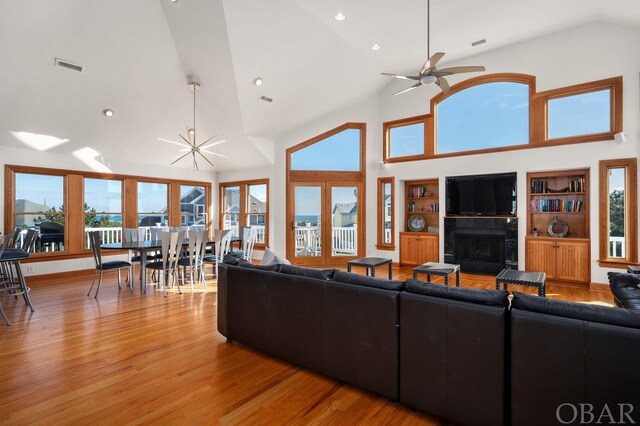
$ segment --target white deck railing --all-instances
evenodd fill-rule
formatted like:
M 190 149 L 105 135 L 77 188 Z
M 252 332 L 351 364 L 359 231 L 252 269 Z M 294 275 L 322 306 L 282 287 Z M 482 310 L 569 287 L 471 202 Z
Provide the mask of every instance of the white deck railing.
M 609 252 L 609 257 L 614 258 L 626 258 L 626 246 L 624 237 L 610 237 Z
M 317 226 L 299 226 L 295 228 L 295 234 L 296 256 L 317 256 L 321 254 L 321 240 L 319 230 Z M 357 226 L 351 227 L 333 227 L 331 239 L 332 243 L 332 255 L 336 256 L 347 255 L 357 255 Z

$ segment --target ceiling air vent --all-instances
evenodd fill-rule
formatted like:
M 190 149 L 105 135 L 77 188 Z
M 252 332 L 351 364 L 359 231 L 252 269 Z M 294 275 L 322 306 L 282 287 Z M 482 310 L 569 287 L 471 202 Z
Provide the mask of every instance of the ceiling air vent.
M 486 43 L 486 39 L 482 39 L 471 43 L 472 46 L 474 47 L 479 45 L 484 44 Z
M 66 68 L 74 71 L 81 72 L 82 72 L 84 67 L 76 64 L 71 63 L 67 61 L 57 58 L 55 60 L 55 66 L 58 67 Z
M 273 99 L 266 96 L 262 96 L 258 99 L 269 103 L 273 102 Z

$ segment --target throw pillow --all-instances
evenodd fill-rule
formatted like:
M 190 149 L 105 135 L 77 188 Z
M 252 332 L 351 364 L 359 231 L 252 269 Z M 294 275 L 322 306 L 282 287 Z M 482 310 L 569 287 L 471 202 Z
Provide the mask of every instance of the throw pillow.
M 267 248 L 266 248 L 264 252 L 263 258 L 261 262 L 261 264 L 265 265 L 280 264 L 291 265 L 291 262 L 284 258 L 277 256 L 271 249 Z

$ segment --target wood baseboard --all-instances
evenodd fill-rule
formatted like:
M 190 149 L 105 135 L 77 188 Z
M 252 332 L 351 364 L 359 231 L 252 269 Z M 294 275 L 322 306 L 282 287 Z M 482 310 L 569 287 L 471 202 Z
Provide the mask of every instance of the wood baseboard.
M 95 272 L 95 268 L 87 269 L 77 270 L 44 274 L 25 276 L 25 280 L 30 284 L 35 284 L 46 283 L 50 281 L 72 278 L 86 277 L 91 278 Z

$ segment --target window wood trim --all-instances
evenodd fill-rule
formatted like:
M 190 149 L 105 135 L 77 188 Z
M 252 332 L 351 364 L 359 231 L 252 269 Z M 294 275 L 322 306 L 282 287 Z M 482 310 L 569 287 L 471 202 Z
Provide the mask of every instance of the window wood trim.
M 536 121 L 535 126 L 538 130 L 538 136 L 537 143 L 546 145 L 551 143 L 555 144 L 582 143 L 607 140 L 613 140 L 615 133 L 622 132 L 623 126 L 622 104 L 623 98 L 622 84 L 624 79 L 621 76 L 611 78 L 564 87 L 537 93 L 533 98 L 534 101 L 541 110 L 535 117 Z M 548 104 L 550 100 L 600 91 L 610 89 L 610 130 L 605 132 L 556 138 L 548 138 Z
M 15 173 L 23 173 L 64 176 L 65 228 L 64 244 L 65 252 L 33 253 L 26 262 L 35 262 L 82 258 L 91 256 L 90 250 L 84 249 L 84 178 L 120 180 L 123 182 L 123 203 L 122 207 L 123 227 L 138 227 L 137 194 L 137 185 L 138 181 L 142 182 L 167 184 L 169 196 L 168 205 L 169 226 L 181 227 L 181 217 L 177 216 L 177 223 L 170 213 L 180 209 L 180 185 L 200 186 L 205 187 L 205 201 L 207 217 L 207 229 L 211 229 L 212 221 L 211 182 L 160 178 L 154 177 L 130 175 L 38 167 L 11 164 L 5 166 L 4 198 L 5 202 L 4 215 L 4 234 L 14 229 Z M 127 251 L 111 251 L 103 252 L 103 256 L 122 254 Z M 172 191 L 172 187 L 177 187 L 177 191 Z
M 601 160 L 599 163 L 599 188 L 600 204 L 599 227 L 599 265 L 605 267 L 623 268 L 627 265 L 638 265 L 638 221 L 637 212 L 638 208 L 637 204 L 638 200 L 637 187 L 637 158 L 625 158 L 627 159 Z M 625 235 L 629 235 L 625 238 L 627 245 L 625 258 L 609 258 L 609 241 L 608 228 L 609 215 L 608 170 L 611 168 L 620 168 L 625 166 Z
M 223 229 L 224 215 L 224 192 L 227 187 L 239 187 L 240 191 L 239 199 L 240 209 L 238 213 L 239 217 L 238 223 L 239 227 L 247 226 L 248 206 L 249 186 L 266 184 L 266 202 L 265 225 L 265 243 L 255 243 L 254 248 L 263 249 L 269 246 L 269 220 L 270 204 L 269 193 L 270 189 L 269 184 L 269 178 L 251 180 L 219 182 L 218 205 L 219 205 L 218 224 L 219 229 Z
M 358 198 L 358 226 L 360 230 L 366 230 L 366 216 L 364 212 L 366 204 L 366 123 L 348 122 L 286 149 L 285 157 L 286 163 L 286 216 L 287 226 L 292 223 L 295 216 L 292 198 L 290 192 L 291 182 L 322 182 L 326 184 L 333 182 L 351 182 L 362 185 Z M 359 146 L 360 156 L 360 171 L 332 171 L 310 170 L 291 170 L 291 157 L 293 153 L 343 131 L 348 129 L 358 129 L 360 134 Z M 364 257 L 366 240 L 366 232 L 362 231 L 358 233 L 358 252 L 356 257 Z M 294 258 L 294 250 L 287 233 L 286 244 L 287 257 Z
M 531 149 L 543 147 L 612 140 L 615 134 L 623 131 L 623 80 L 622 76 L 548 90 L 543 92 L 536 92 L 536 77 L 532 75 L 513 73 L 495 73 L 468 79 L 452 86 L 447 94 L 441 93 L 430 99 L 430 113 L 426 115 L 425 138 L 426 149 L 425 155 L 387 158 L 387 141 L 385 124 L 391 124 L 417 118 L 413 117 L 383 123 L 383 163 L 390 163 L 444 158 Z M 498 82 L 512 82 L 525 84 L 529 85 L 529 142 L 525 144 L 438 154 L 436 150 L 436 133 L 437 105 L 444 100 L 457 93 L 473 86 Z M 551 139 L 547 139 L 547 104 L 550 99 L 597 91 L 606 89 L 611 89 L 611 116 L 612 130 L 608 132 L 593 134 Z
M 422 115 L 385 122 L 383 124 L 383 161 L 386 163 L 409 161 L 414 161 L 429 158 L 429 155 L 434 153 L 429 150 L 433 145 L 428 143 L 429 136 L 428 138 L 429 131 L 428 127 L 432 124 L 432 117 L 429 115 Z M 424 127 L 423 142 L 423 154 L 393 157 L 390 156 L 391 148 L 391 129 L 401 127 L 417 124 L 423 123 Z
M 396 247 L 395 244 L 395 177 L 383 177 L 378 178 L 377 195 L 377 243 L 376 248 L 380 250 L 387 250 L 394 251 Z M 388 244 L 384 242 L 384 234 L 383 219 L 385 215 L 384 200 L 384 185 L 389 183 L 391 187 L 390 208 L 391 206 L 390 223 L 391 240 Z

